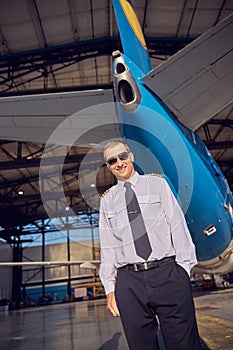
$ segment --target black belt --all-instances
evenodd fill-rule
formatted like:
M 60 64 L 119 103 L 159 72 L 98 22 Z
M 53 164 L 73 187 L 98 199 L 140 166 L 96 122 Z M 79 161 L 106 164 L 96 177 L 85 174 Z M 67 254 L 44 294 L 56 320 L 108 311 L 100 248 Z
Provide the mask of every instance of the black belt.
M 149 261 L 147 262 L 138 263 L 128 264 L 123 266 L 118 269 L 121 269 L 132 270 L 137 272 L 138 271 L 144 271 L 152 269 L 157 268 L 165 262 L 173 260 L 174 262 L 174 256 L 170 257 L 166 257 L 160 260 Z

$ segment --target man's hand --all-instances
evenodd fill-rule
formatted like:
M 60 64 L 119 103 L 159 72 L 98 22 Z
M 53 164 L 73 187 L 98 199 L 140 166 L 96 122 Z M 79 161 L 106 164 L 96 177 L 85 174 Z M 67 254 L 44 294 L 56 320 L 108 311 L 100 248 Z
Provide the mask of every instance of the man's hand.
M 116 303 L 115 296 L 114 292 L 110 292 L 107 296 L 107 309 L 111 312 L 113 316 L 120 316 L 120 314 Z

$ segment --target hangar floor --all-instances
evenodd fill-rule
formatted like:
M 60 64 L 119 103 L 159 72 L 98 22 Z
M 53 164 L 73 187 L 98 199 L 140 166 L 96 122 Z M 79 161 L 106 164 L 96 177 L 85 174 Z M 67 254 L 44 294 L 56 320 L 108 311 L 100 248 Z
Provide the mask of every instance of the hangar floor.
M 0 311 L 0 349 L 5 350 L 73 350 L 124 350 L 128 349 L 119 318 L 112 317 L 105 307 L 105 299 L 79 302 L 67 304 L 59 304 L 42 307 L 37 307 L 12 311 L 11 312 L 5 311 Z M 197 313 L 197 317 L 203 350 L 228 350 L 232 349 L 233 339 L 233 315 L 232 308 L 233 288 L 223 290 L 219 290 L 212 292 L 194 292 L 194 297 Z M 164 350 L 160 333 L 159 337 L 161 344 L 161 350 Z

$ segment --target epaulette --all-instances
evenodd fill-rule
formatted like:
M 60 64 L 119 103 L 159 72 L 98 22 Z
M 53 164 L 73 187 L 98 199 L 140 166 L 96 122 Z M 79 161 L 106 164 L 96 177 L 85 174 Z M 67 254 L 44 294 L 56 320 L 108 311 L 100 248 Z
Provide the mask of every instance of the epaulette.
M 157 176 L 163 178 L 164 178 L 164 176 L 160 174 L 155 173 L 152 173 L 148 175 Z
M 105 190 L 101 195 L 100 198 L 102 198 L 108 193 L 110 189 Z

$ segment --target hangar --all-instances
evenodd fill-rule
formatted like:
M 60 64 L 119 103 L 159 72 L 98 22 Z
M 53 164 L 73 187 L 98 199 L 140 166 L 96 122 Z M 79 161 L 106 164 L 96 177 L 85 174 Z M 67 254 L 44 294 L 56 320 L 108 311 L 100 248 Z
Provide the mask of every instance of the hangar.
M 110 125 L 103 128 L 91 127 L 84 129 L 76 142 L 66 147 L 58 145 L 51 150 L 45 144 L 53 131 L 54 123 L 45 130 L 45 114 L 40 115 L 40 103 L 45 100 L 52 105 L 54 96 L 59 92 L 61 97 L 53 118 L 58 126 L 77 108 L 81 110 L 91 107 L 89 99 L 86 105 L 78 106 L 70 100 L 78 101 L 78 96 L 92 95 L 92 106 L 98 103 L 98 96 L 104 94 L 108 103 L 113 101 L 110 92 L 112 88 L 112 52 L 121 48 L 114 12 L 110 1 L 90 1 L 60 0 L 47 2 L 43 0 L 0 1 L 0 75 L 1 79 L 0 102 L 0 134 L 16 126 L 14 138 L 9 139 L 1 137 L 0 146 L 0 219 L 1 261 L 30 262 L 28 266 L 1 267 L 1 288 L 0 299 L 9 299 L 16 309 L 20 308 L 25 300 L 29 303 L 38 302 L 38 296 L 29 294 L 28 290 L 39 288 L 38 295 L 50 292 L 49 286 L 53 285 L 52 301 L 70 301 L 74 296 L 73 284 L 96 282 L 95 266 L 83 267 L 74 262 L 85 260 L 99 260 L 98 231 L 98 195 L 114 183 L 114 179 L 106 169 L 95 145 L 102 140 L 99 134 L 116 135 L 115 121 L 113 116 Z M 134 0 L 135 7 L 147 44 L 153 67 L 157 67 L 202 34 L 233 13 L 233 2 L 229 0 L 215 0 L 208 2 L 203 0 L 151 1 Z M 231 189 L 233 184 L 232 155 L 232 130 L 233 108 L 232 102 L 197 130 L 227 179 Z M 28 127 L 33 128 L 39 139 L 17 136 Z M 94 183 L 88 177 L 88 170 L 96 167 L 96 162 L 100 169 Z M 86 198 L 82 195 L 83 186 L 90 189 L 90 197 Z M 78 175 L 80 167 L 84 173 L 84 185 Z M 41 159 L 46 149 L 47 156 L 42 170 Z M 33 261 L 43 261 L 45 265 L 33 266 Z M 58 168 L 62 163 L 62 177 L 57 176 Z M 59 292 L 60 284 L 65 284 L 65 291 Z M 39 102 L 33 103 L 34 97 L 40 95 Z M 51 266 L 45 262 L 58 260 Z M 12 109 L 9 116 L 7 109 L 10 105 Z M 43 142 L 39 142 L 41 135 L 45 136 Z M 83 292 L 94 293 L 92 288 Z M 63 111 L 62 106 L 66 105 L 70 106 Z M 100 289 L 96 288 L 95 293 L 101 293 Z M 81 289 L 77 288 L 77 297 Z M 75 264 L 64 264 L 68 261 Z M 90 125 L 94 125 L 90 118 Z M 94 154 L 89 152 L 94 149 Z

